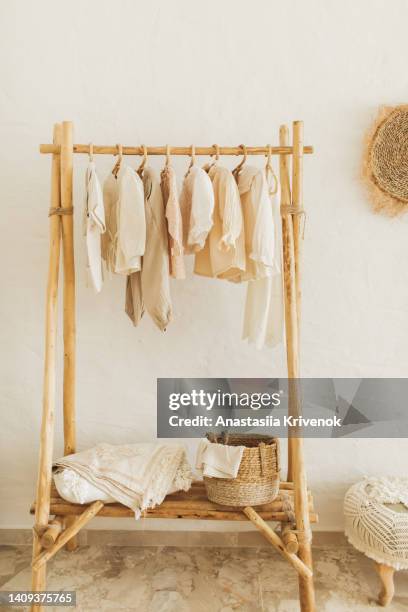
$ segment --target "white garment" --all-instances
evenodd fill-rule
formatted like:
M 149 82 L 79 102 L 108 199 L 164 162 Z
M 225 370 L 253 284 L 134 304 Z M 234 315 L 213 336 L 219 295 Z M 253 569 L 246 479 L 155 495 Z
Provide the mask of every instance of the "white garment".
M 244 165 L 237 177 L 237 182 L 241 200 L 245 237 L 246 269 L 231 279 L 237 282 L 260 279 L 272 275 L 274 266 L 275 235 L 273 214 L 265 170 L 252 166 Z
M 97 175 L 95 163 L 90 161 L 86 171 L 85 182 L 85 199 L 83 221 L 83 230 L 85 238 L 87 257 L 87 276 L 88 282 L 92 285 L 96 292 L 100 292 L 102 288 L 103 282 L 102 262 L 101 253 L 101 236 L 105 231 L 105 216 L 102 189 Z
M 180 196 L 180 206 L 183 223 L 183 245 L 186 254 L 190 254 L 201 250 L 204 246 L 208 234 L 213 224 L 214 194 L 212 183 L 210 178 L 205 170 L 198 166 L 192 166 L 184 179 L 182 189 Z
M 168 235 L 164 207 L 159 178 L 153 169 L 146 167 L 143 173 L 143 181 L 145 197 L 146 237 L 145 252 L 142 259 L 142 270 L 131 274 L 127 278 L 126 289 L 125 310 L 135 326 L 139 323 L 146 309 L 152 319 L 159 329 L 163 331 L 167 328 L 172 316 L 172 305 L 170 293 Z
M 136 519 L 140 517 L 142 511 L 160 504 L 168 493 L 177 490 L 189 490 L 192 480 L 192 472 L 187 460 L 184 447 L 179 445 L 144 443 L 115 446 L 103 443 L 90 449 L 61 458 L 54 463 L 54 471 L 58 472 L 65 469 L 72 470 L 95 488 L 84 492 L 88 503 L 100 499 L 112 499 L 134 510 Z M 84 503 L 76 500 L 75 491 L 70 490 L 69 501 Z M 66 494 L 62 487 L 60 491 L 61 496 Z M 54 481 L 58 488 L 58 478 Z
M 120 274 L 128 274 L 141 269 L 141 256 L 145 253 L 146 230 L 143 183 L 136 171 L 130 167 L 122 164 L 116 177 L 111 172 L 105 181 L 103 193 L 104 197 L 106 224 L 106 238 L 103 242 L 103 255 L 108 271 Z
M 270 203 L 272 207 L 274 222 L 274 264 L 272 270 L 272 276 L 250 281 L 248 283 L 244 315 L 243 332 L 243 339 L 255 344 L 258 349 L 275 346 L 281 342 L 283 337 L 284 319 L 283 279 L 282 268 L 282 244 L 280 210 L 280 188 L 279 185 L 276 194 L 270 196 Z
M 230 479 L 237 477 L 245 446 L 232 446 L 209 442 L 207 439 L 201 440 L 197 451 L 196 464 L 196 469 L 201 470 L 204 476 Z

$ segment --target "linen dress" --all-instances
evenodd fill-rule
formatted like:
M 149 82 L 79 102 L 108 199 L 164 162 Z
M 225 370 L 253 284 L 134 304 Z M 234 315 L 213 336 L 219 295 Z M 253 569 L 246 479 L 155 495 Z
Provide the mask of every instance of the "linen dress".
M 103 276 L 101 250 L 101 236 L 105 231 L 105 215 L 102 190 L 97 173 L 95 163 L 90 161 L 86 171 L 85 182 L 85 201 L 83 221 L 83 229 L 85 238 L 87 258 L 87 281 L 94 288 L 96 292 L 100 292 L 103 284 Z
M 255 344 L 257 348 L 272 347 L 280 343 L 283 339 L 284 321 L 283 281 L 282 264 L 282 245 L 280 211 L 280 186 L 275 194 L 270 196 L 270 201 L 272 208 L 274 220 L 274 264 L 271 276 L 248 282 L 244 315 L 243 332 L 243 339 Z
M 166 216 L 169 239 L 169 251 L 170 275 L 177 279 L 185 279 L 186 275 L 185 271 L 183 243 L 183 233 L 182 218 L 180 208 L 180 204 L 177 191 L 177 186 L 176 175 L 174 169 L 171 165 L 167 164 L 161 173 L 161 187 Z
M 246 264 L 245 259 L 245 247 L 243 217 L 239 192 L 234 176 L 229 169 L 215 164 L 209 169 L 209 176 L 212 182 L 215 200 L 213 218 L 213 225 L 209 233 L 203 249 L 196 253 L 194 272 L 199 275 L 229 279 L 245 271 Z
M 192 166 L 184 179 L 182 189 L 180 196 L 180 207 L 182 216 L 183 232 L 183 245 L 185 254 L 190 254 L 198 251 L 203 248 L 209 232 L 213 224 L 214 194 L 211 180 L 207 173 L 203 168 L 196 166 Z
M 135 326 L 137 326 L 146 310 L 159 329 L 164 331 L 172 318 L 172 305 L 170 293 L 169 270 L 169 253 L 167 228 L 160 184 L 158 176 L 151 168 L 147 167 L 143 173 L 143 182 L 145 197 L 146 238 L 145 252 L 142 259 L 142 269 L 127 276 L 125 310 Z
M 114 273 L 127 275 L 141 269 L 141 257 L 145 252 L 146 227 L 143 184 L 141 179 L 131 167 L 122 165 L 116 177 L 111 172 L 104 183 L 103 195 L 105 208 L 106 230 L 102 244 L 102 254 L 108 270 Z

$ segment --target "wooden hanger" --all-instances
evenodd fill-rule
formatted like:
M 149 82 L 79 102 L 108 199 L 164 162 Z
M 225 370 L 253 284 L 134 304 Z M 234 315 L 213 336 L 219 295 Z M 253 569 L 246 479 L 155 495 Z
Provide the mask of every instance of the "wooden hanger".
M 118 173 L 120 169 L 123 157 L 123 148 L 121 144 L 117 144 L 117 151 L 118 159 L 112 171 L 112 174 L 117 178 Z
M 278 180 L 273 168 L 271 161 L 272 152 L 272 148 L 270 144 L 267 145 L 268 151 L 266 155 L 267 161 L 265 168 L 265 173 L 269 189 L 269 195 L 271 196 L 277 193 L 278 187 Z M 269 179 L 270 177 L 274 180 L 274 188 L 271 187 Z
M 234 168 L 232 172 L 234 174 L 236 181 L 238 178 L 239 174 L 242 169 L 242 168 L 246 162 L 247 158 L 247 149 L 246 145 L 241 144 L 239 147 L 243 152 L 243 158 L 239 164 Z
M 165 167 L 167 168 L 171 163 L 171 149 L 169 144 L 167 144 L 166 147 L 166 160 Z
M 209 172 L 210 169 L 216 165 L 218 161 L 220 156 L 220 151 L 219 153 L 220 148 L 218 144 L 215 144 L 211 146 L 213 147 L 215 151 L 211 156 L 211 157 L 215 157 L 214 161 L 210 162 L 209 162 L 203 167 L 206 172 Z
M 143 157 L 142 161 L 136 171 L 141 178 L 143 176 L 143 172 L 147 162 L 148 157 L 146 145 L 141 145 L 141 146 L 143 150 Z
M 195 164 L 196 162 L 195 145 L 191 145 L 191 160 L 189 166 L 185 175 L 185 177 L 187 177 L 191 169 Z

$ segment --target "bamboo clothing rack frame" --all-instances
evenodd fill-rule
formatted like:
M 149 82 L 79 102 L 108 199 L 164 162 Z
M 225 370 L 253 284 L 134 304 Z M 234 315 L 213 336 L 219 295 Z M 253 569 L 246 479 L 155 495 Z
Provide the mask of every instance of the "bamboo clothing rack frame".
M 106 154 L 141 155 L 192 155 L 192 147 L 137 147 L 73 144 L 73 123 L 68 121 L 54 125 L 53 144 L 40 144 L 40 153 L 52 154 L 49 262 L 46 300 L 45 359 L 40 447 L 36 500 L 30 509 L 35 515 L 33 537 L 32 591 L 46 590 L 46 564 L 64 544 L 69 551 L 77 547 L 76 535 L 94 516 L 133 517 L 132 511 L 118 503 L 105 505 L 99 501 L 86 505 L 72 504 L 60 498 L 52 482 L 52 466 L 55 408 L 56 382 L 57 303 L 61 250 L 63 263 L 63 342 L 64 346 L 63 381 L 64 455 L 76 452 L 75 403 L 75 276 L 72 191 L 73 187 L 73 154 Z M 288 439 L 288 480 L 280 483 L 279 496 L 270 504 L 242 509 L 220 506 L 207 500 L 202 482 L 196 482 L 188 493 L 182 492 L 167 496 L 161 505 L 144 513 L 149 518 L 159 518 L 251 521 L 298 573 L 300 608 L 302 612 L 314 612 L 316 608 L 313 582 L 310 523 L 317 521 L 312 498 L 307 486 L 302 437 L 298 429 L 290 428 Z M 282 125 L 279 131 L 279 147 L 217 147 L 195 147 L 195 155 L 278 155 L 281 195 L 286 341 L 289 385 L 289 413 L 295 417 L 301 415 L 301 397 L 298 385 L 299 371 L 299 343 L 301 296 L 301 230 L 303 166 L 303 155 L 313 153 L 313 147 L 303 145 L 303 122 L 296 120 L 293 124 L 293 138 L 290 146 L 288 126 Z M 265 521 L 279 521 L 283 527 L 279 536 Z M 42 610 L 41 605 L 33 605 L 31 610 Z M 293 162 L 290 176 L 290 158 Z

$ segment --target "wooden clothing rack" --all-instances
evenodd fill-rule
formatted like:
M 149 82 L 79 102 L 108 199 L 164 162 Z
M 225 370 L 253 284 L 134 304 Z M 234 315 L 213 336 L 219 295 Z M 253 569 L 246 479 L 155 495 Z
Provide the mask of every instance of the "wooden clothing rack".
M 73 144 L 73 123 L 67 121 L 54 125 L 53 144 L 40 144 L 40 153 L 52 154 L 49 262 L 46 303 L 45 353 L 44 387 L 38 477 L 36 500 L 30 509 L 35 515 L 33 543 L 32 591 L 46 590 L 46 564 L 62 546 L 72 551 L 77 547 L 76 535 L 94 516 L 125 517 L 134 516 L 130 509 L 118 503 L 104 505 L 100 500 L 86 505 L 72 504 L 60 498 L 52 482 L 52 467 L 56 381 L 57 304 L 61 247 L 63 263 L 63 397 L 64 455 L 76 452 L 75 403 L 75 273 L 73 227 L 73 156 L 77 153 L 140 155 L 192 155 L 192 147 L 128 147 Z M 220 506 L 207 500 L 202 482 L 195 483 L 189 492 L 169 495 L 160 506 L 145 512 L 147 518 L 162 518 L 251 521 L 274 547 L 285 557 L 298 573 L 300 609 L 304 612 L 314 612 L 315 604 L 312 564 L 310 523 L 317 521 L 312 498 L 307 488 L 302 438 L 299 430 L 291 428 L 288 438 L 288 467 L 287 482 L 281 482 L 278 497 L 270 504 L 242 509 Z M 301 413 L 301 398 L 298 386 L 299 370 L 299 340 L 301 297 L 301 235 L 303 155 L 314 152 L 311 146 L 303 146 L 303 122 L 296 120 L 293 124 L 293 140 L 290 146 L 288 126 L 282 125 L 279 132 L 279 146 L 273 147 L 195 147 L 195 155 L 279 155 L 283 251 L 285 315 L 289 393 L 289 414 L 298 417 Z M 279 536 L 265 521 L 279 521 L 283 527 Z M 42 610 L 41 605 L 33 605 L 31 610 Z M 290 178 L 290 158 L 293 164 Z

